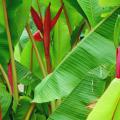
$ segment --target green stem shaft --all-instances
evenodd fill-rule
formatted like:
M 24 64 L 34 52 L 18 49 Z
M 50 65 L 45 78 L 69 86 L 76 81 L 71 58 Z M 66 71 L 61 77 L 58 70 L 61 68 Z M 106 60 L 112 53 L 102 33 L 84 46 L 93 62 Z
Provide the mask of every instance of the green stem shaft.
M 2 0 L 2 1 L 4 12 L 5 23 L 7 35 L 8 41 L 8 43 L 10 54 L 12 66 L 12 74 L 13 78 L 14 92 L 14 98 L 18 104 L 18 92 L 17 79 L 16 67 L 15 64 L 14 55 L 12 43 L 11 36 L 9 28 L 8 18 L 7 13 L 6 4 L 6 0 Z
M 38 49 L 34 41 L 34 39 L 32 33 L 31 33 L 29 24 L 26 25 L 26 29 L 27 31 L 33 46 L 33 48 L 35 51 L 36 57 L 37 57 L 40 68 L 43 74 L 44 79 L 47 75 L 45 68 L 43 64 L 41 56 L 39 54 Z M 32 103 L 26 115 L 24 120 L 29 120 L 32 113 L 35 107 L 35 103 Z
M 66 21 L 70 35 L 72 34 L 72 29 L 69 18 L 67 12 L 65 5 L 64 5 L 63 9 L 66 20 Z M 63 0 L 60 0 L 60 3 L 63 4 Z
M 30 30 L 30 27 L 28 23 L 26 26 L 26 29 L 30 38 L 31 41 L 34 49 L 35 51 L 36 57 L 37 57 L 40 68 L 43 74 L 43 77 L 46 77 L 47 75 L 46 70 L 43 64 L 42 59 L 39 53 L 36 45 L 32 34 Z
M 27 111 L 27 115 L 26 115 L 24 120 L 30 120 L 31 113 L 32 113 L 35 107 L 35 103 L 32 103 L 30 107 L 28 113 Z

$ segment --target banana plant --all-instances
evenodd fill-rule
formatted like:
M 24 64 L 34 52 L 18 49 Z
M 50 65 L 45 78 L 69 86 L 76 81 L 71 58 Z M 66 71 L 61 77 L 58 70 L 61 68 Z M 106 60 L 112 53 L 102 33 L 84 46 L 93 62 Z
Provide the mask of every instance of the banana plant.
M 0 50 L 0 100 L 0 120 L 77 120 L 99 120 L 103 119 L 110 120 L 119 120 L 119 111 L 120 105 L 119 101 L 120 97 L 120 50 L 119 37 L 120 33 L 119 30 L 120 22 L 119 12 L 120 14 L 119 0 L 114 1 L 100 0 L 76 0 L 72 1 L 68 0 L 26 0 L 28 1 L 20 0 L 0 0 Z M 102 110 L 103 106 L 107 109 Z M 103 16 L 106 12 L 108 14 Z

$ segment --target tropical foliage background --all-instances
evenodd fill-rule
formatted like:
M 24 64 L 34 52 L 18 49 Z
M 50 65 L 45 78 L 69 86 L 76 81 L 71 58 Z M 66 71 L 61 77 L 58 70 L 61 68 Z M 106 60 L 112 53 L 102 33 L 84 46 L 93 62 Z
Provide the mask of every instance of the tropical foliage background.
M 118 0 L 111 0 L 111 3 L 107 0 L 37 0 L 0 0 L 0 116 L 2 116 L 1 120 L 71 120 L 86 120 L 88 115 L 95 105 L 98 100 L 115 76 L 115 57 L 116 53 L 114 45 L 114 31 L 116 20 L 120 12 L 120 7 L 119 9 L 120 1 Z M 51 3 L 50 9 L 51 11 L 51 18 L 54 18 L 60 7 L 64 4 L 62 12 L 50 34 L 50 50 L 49 48 L 50 57 L 51 71 L 47 71 L 47 66 L 49 66 L 46 62 L 45 49 L 44 42 L 39 40 L 35 40 L 34 34 L 38 29 L 31 13 L 31 5 L 37 13 L 44 21 L 49 3 Z M 11 62 L 12 64 L 11 72 L 8 67 Z M 43 69 L 41 69 L 40 62 L 42 60 Z M 11 49 L 9 43 L 11 38 Z M 14 52 L 14 56 L 12 56 L 12 52 Z M 46 23 L 51 22 L 47 20 Z M 10 91 L 13 89 L 12 94 Z M 7 20 L 5 16 L 8 16 Z M 17 73 L 15 77 L 15 72 Z

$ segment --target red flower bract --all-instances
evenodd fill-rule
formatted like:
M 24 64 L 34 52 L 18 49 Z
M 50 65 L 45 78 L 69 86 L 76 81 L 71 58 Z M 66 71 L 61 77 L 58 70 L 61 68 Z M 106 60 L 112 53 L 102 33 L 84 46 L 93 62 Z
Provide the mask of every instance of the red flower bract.
M 120 78 L 120 47 L 118 47 L 116 51 L 116 78 Z
M 55 17 L 51 20 L 51 16 L 50 7 L 51 3 L 50 2 L 46 10 L 45 15 L 44 22 L 42 22 L 42 18 L 40 18 L 38 13 L 32 8 L 31 9 L 31 14 L 35 24 L 41 33 L 43 37 L 44 46 L 45 58 L 46 56 L 47 70 L 49 74 L 51 70 L 49 69 L 51 69 L 50 62 L 50 33 L 55 24 L 56 24 L 59 17 L 61 13 L 63 8 L 63 3 L 62 5 L 58 11 Z M 39 33 L 35 33 L 33 37 L 34 37 L 35 41 L 41 41 L 41 35 Z
M 40 34 L 40 31 L 36 31 L 38 32 L 35 32 L 33 36 L 35 41 L 40 41 L 38 42 L 43 41 Z
M 37 28 L 41 31 L 43 31 L 43 27 L 42 20 L 39 16 L 39 15 L 32 6 L 31 9 L 31 14 L 35 24 L 36 24 Z
M 13 83 L 12 70 L 12 66 L 11 61 L 8 65 L 8 77 L 10 85 L 12 92 L 13 94 L 14 90 Z

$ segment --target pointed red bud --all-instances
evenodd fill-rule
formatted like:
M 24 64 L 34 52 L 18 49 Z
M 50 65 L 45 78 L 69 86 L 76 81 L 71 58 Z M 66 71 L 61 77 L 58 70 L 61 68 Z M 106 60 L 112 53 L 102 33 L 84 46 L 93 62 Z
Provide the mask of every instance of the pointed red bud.
M 36 32 L 35 32 L 33 36 L 35 41 L 38 41 L 39 42 L 44 40 L 42 38 L 39 31 L 38 31 Z
M 31 14 L 34 22 L 37 28 L 42 32 L 43 32 L 43 28 L 42 17 L 41 19 L 38 13 L 37 13 L 33 7 L 31 7 Z
M 45 52 L 45 56 L 49 56 L 50 48 L 50 36 L 51 22 L 51 18 L 50 7 L 51 3 L 50 2 L 48 7 L 47 7 L 44 21 L 44 46 Z
M 62 5 L 58 11 L 56 15 L 51 22 L 51 30 L 53 28 L 56 23 L 57 23 L 58 19 L 59 18 L 63 8 L 64 4 L 62 4 Z
M 8 65 L 8 77 L 10 85 L 12 92 L 12 94 L 14 90 L 13 83 L 12 70 L 12 68 L 11 61 Z

